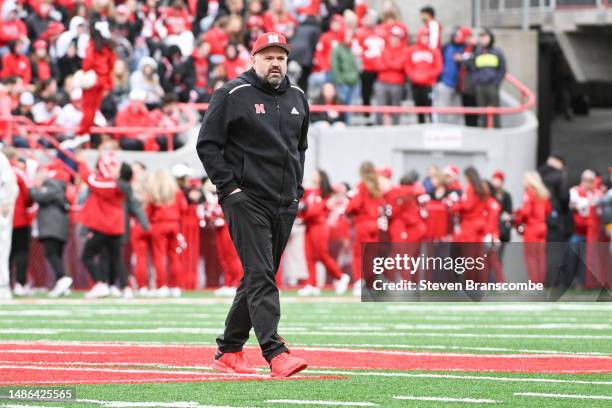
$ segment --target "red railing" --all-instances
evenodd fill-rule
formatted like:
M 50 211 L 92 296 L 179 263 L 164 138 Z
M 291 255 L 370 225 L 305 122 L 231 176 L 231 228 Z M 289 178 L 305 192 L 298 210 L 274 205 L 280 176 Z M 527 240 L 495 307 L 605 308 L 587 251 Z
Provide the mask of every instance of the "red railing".
M 517 89 L 520 94 L 520 104 L 516 106 L 506 107 L 441 107 L 437 106 L 427 107 L 405 106 L 375 106 L 353 105 L 310 105 L 310 112 L 325 112 L 331 110 L 339 112 L 354 113 L 371 113 L 394 114 L 452 114 L 463 115 L 470 114 L 487 116 L 487 127 L 492 128 L 494 123 L 493 119 L 495 115 L 504 115 L 521 113 L 529 110 L 535 106 L 535 95 L 530 89 L 516 78 L 510 74 L 506 74 L 505 80 Z M 198 110 L 207 110 L 208 104 L 203 103 L 193 103 L 189 105 Z
M 517 89 L 520 95 L 520 102 L 518 106 L 500 107 L 451 107 L 381 106 L 345 105 L 310 105 L 310 112 L 325 112 L 331 110 L 350 113 L 380 113 L 388 115 L 393 114 L 427 114 L 486 115 L 488 129 L 493 127 L 495 115 L 505 115 L 521 113 L 529 110 L 535 106 L 535 96 L 533 92 L 511 74 L 507 74 L 505 78 L 508 83 Z M 208 104 L 202 103 L 191 103 L 178 105 L 187 121 L 175 127 L 92 127 L 89 133 L 98 134 L 121 135 L 166 135 L 168 144 L 168 151 L 173 150 L 173 136 L 191 129 L 196 125 L 197 117 L 195 110 L 203 111 L 207 109 Z M 52 125 L 39 125 L 35 124 L 23 116 L 8 116 L 0 119 L 0 124 L 4 123 L 7 127 L 4 129 L 9 139 L 13 128 L 21 134 L 34 133 L 49 142 L 54 147 L 63 151 L 68 158 L 73 158 L 72 153 L 61 149 L 58 142 L 52 135 L 62 133 L 76 132 L 77 128 L 68 128 Z

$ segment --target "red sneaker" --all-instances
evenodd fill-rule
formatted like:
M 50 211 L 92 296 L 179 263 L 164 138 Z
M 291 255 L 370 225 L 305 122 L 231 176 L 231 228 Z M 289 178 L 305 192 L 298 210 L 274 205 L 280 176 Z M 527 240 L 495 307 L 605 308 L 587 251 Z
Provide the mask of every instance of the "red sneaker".
M 288 377 L 293 375 L 303 370 L 308 366 L 305 360 L 299 358 L 292 355 L 288 352 L 284 352 L 274 357 L 270 363 L 272 377 Z
M 218 352 L 211 366 L 213 369 L 227 373 L 250 374 L 255 374 L 258 372 L 251 365 L 243 351 L 238 352 L 230 352 L 222 353 Z

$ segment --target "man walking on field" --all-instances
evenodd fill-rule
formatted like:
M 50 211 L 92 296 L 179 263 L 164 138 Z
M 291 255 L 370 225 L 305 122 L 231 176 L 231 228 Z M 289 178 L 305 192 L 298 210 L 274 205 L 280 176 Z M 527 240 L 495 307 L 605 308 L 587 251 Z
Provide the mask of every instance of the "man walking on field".
M 252 48 L 252 68 L 233 80 L 226 83 L 213 94 L 198 137 L 197 152 L 208 175 L 215 185 L 231 236 L 244 268 L 244 274 L 226 320 L 224 333 L 217 338 L 218 349 L 212 368 L 229 373 L 256 373 L 241 350 L 253 328 L 265 359 L 269 362 L 273 377 L 287 377 L 307 368 L 306 362 L 290 353 L 284 340 L 277 332 L 280 315 L 279 293 L 275 277 L 298 210 L 298 203 L 304 192 L 302 184 L 309 118 L 309 106 L 303 91 L 286 78 L 289 45 L 281 34 L 271 32 L 260 35 Z

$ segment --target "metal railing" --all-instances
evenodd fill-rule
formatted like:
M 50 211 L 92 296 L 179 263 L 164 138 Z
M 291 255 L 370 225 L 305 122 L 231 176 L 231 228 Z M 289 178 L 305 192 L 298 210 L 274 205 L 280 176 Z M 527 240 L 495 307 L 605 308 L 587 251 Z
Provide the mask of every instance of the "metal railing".
M 506 74 L 505 80 L 518 91 L 520 98 L 519 104 L 515 106 L 491 107 L 450 107 L 434 106 L 430 107 L 408 106 L 375 106 L 353 105 L 310 105 L 310 112 L 324 112 L 332 110 L 347 113 L 379 113 L 387 115 L 396 114 L 444 114 L 467 115 L 486 115 L 487 128 L 493 128 L 495 116 L 523 113 L 533 108 L 535 104 L 535 95 L 530 89 L 511 74 Z M 173 136 L 191 129 L 196 126 L 197 118 L 196 110 L 205 111 L 209 105 L 205 103 L 191 103 L 178 105 L 187 121 L 175 127 L 91 127 L 90 134 L 103 134 L 119 136 L 128 135 L 152 137 L 162 135 L 167 137 L 168 151 L 173 150 Z M 12 116 L 0 118 L 0 125 L 5 126 L 2 131 L 9 140 L 13 134 L 22 134 L 38 136 L 66 155 L 70 160 L 74 158 L 71 152 L 61 148 L 53 134 L 74 133 L 77 128 L 69 128 L 53 125 L 37 125 L 24 116 Z

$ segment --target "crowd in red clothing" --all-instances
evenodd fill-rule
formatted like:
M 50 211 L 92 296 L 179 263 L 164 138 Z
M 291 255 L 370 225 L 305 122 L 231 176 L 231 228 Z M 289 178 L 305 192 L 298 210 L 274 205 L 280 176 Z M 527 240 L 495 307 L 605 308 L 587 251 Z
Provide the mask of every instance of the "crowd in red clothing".
M 571 188 L 562 187 L 562 160 L 553 156 L 538 170 L 524 174 L 524 194 L 520 208 L 513 208 L 511 196 L 504 189 L 505 173 L 496 170 L 486 182 L 473 166 L 463 169 L 463 184 L 459 168 L 450 164 L 441 169 L 432 165 L 422 181 L 415 171 L 407 172 L 395 185 L 393 171 L 389 166 L 376 167 L 368 161 L 360 166 L 360 181 L 352 188 L 345 184 L 332 184 L 324 171 L 316 170 L 301 202 L 296 225 L 303 226 L 303 240 L 296 246 L 289 245 L 287 251 L 297 251 L 306 266 L 299 295 L 315 295 L 321 292 L 316 264 L 320 262 L 334 282 L 337 293 L 344 293 L 352 282 L 355 294 L 361 289 L 363 244 L 374 242 L 401 243 L 410 256 L 416 257 L 423 251 L 438 251 L 440 243 L 465 243 L 459 249 L 466 257 L 487 254 L 487 268 L 471 278 L 484 282 L 506 280 L 502 264 L 505 242 L 523 241 L 525 272 L 533 282 L 549 284 L 546 242 L 569 239 L 570 244 L 609 242 L 612 223 L 612 174 L 602 178 L 589 169 L 583 173 L 580 184 Z M 37 163 L 9 148 L 4 151 L 13 167 L 19 190 L 14 211 L 11 262 L 15 275 L 14 294 L 27 294 L 32 227 L 36 220 L 37 239 L 45 244 L 45 254 L 56 275 L 57 285 L 50 293 L 57 297 L 68 292 L 73 280 L 63 272 L 62 249 L 71 240 L 79 241 L 79 256 L 92 279 L 87 297 L 99 297 L 113 294 L 132 297 L 136 288 L 141 296 L 179 296 L 181 289 L 197 289 L 203 281 L 199 273 L 205 248 L 212 248 L 223 273 L 217 295 L 232 295 L 242 276 L 242 267 L 234 247 L 213 186 L 208 179 L 194 178 L 192 169 L 181 163 L 170 171 L 149 172 L 142 163 L 120 164 L 112 150 L 102 149 L 94 171 L 85 162 L 80 151 L 72 159 L 56 160 L 35 170 Z M 610 253 L 595 246 L 586 246 L 586 270 L 581 276 L 579 259 L 569 258 L 563 262 L 579 277 L 578 285 L 591 289 L 605 282 L 605 272 L 610 270 Z M 574 223 L 573 232 L 560 239 L 554 235 L 563 210 L 565 196 L 568 215 Z M 418 279 L 422 272 L 431 278 L 432 271 L 419 271 L 413 275 L 402 274 L 401 279 Z M 80 226 L 81 238 L 69 235 L 68 224 Z M 215 233 L 206 237 L 201 232 L 206 228 Z M 51 240 L 59 242 L 61 246 L 47 245 Z M 63 224 L 61 231 L 47 232 Z M 59 266 L 50 257 L 60 258 Z M 60 212 L 51 214 L 53 206 Z
M 272 30 L 285 35 L 292 46 L 288 76 L 307 92 L 313 102 L 355 104 L 359 93 L 362 104 L 399 105 L 409 92 L 417 106 L 431 106 L 445 65 L 472 65 L 455 60 L 460 53 L 467 62 L 468 47 L 454 54 L 443 54 L 441 25 L 437 22 L 433 8 L 425 7 L 419 11 L 424 26 L 410 28 L 416 35 L 412 46 L 409 28 L 402 22 L 398 5 L 386 0 L 378 13 L 362 0 L 343 1 L 313 0 L 288 1 L 278 0 L 156 0 L 125 2 L 118 0 L 73 1 L 69 0 L 1 0 L 0 5 L 0 92 L 8 94 L 12 115 L 23 116 L 37 124 L 70 127 L 70 131 L 53 134 L 60 141 L 78 135 L 90 137 L 94 147 L 113 137 L 122 149 L 145 150 L 165 150 L 168 138 L 153 134 L 89 134 L 92 126 L 137 126 L 154 123 L 163 128 L 175 127 L 181 117 L 169 106 L 181 102 L 207 102 L 212 92 L 250 67 L 250 49 L 258 34 Z M 0 124 L 0 138 L 18 148 L 50 143 L 22 129 L 5 132 L 6 126 Z M 315 120 L 332 123 L 349 123 L 349 115 L 340 115 L 339 121 L 321 114 Z M 328 82 L 337 93 L 322 100 L 321 87 Z M 452 43 L 457 33 L 470 30 L 453 28 Z M 433 119 L 426 115 L 419 115 L 420 122 Z M 388 123 L 380 114 L 376 123 Z M 178 137 L 173 144 L 181 145 L 183 141 Z M 461 44 L 465 44 L 469 35 L 464 35 Z M 393 124 L 400 118 L 394 115 Z

